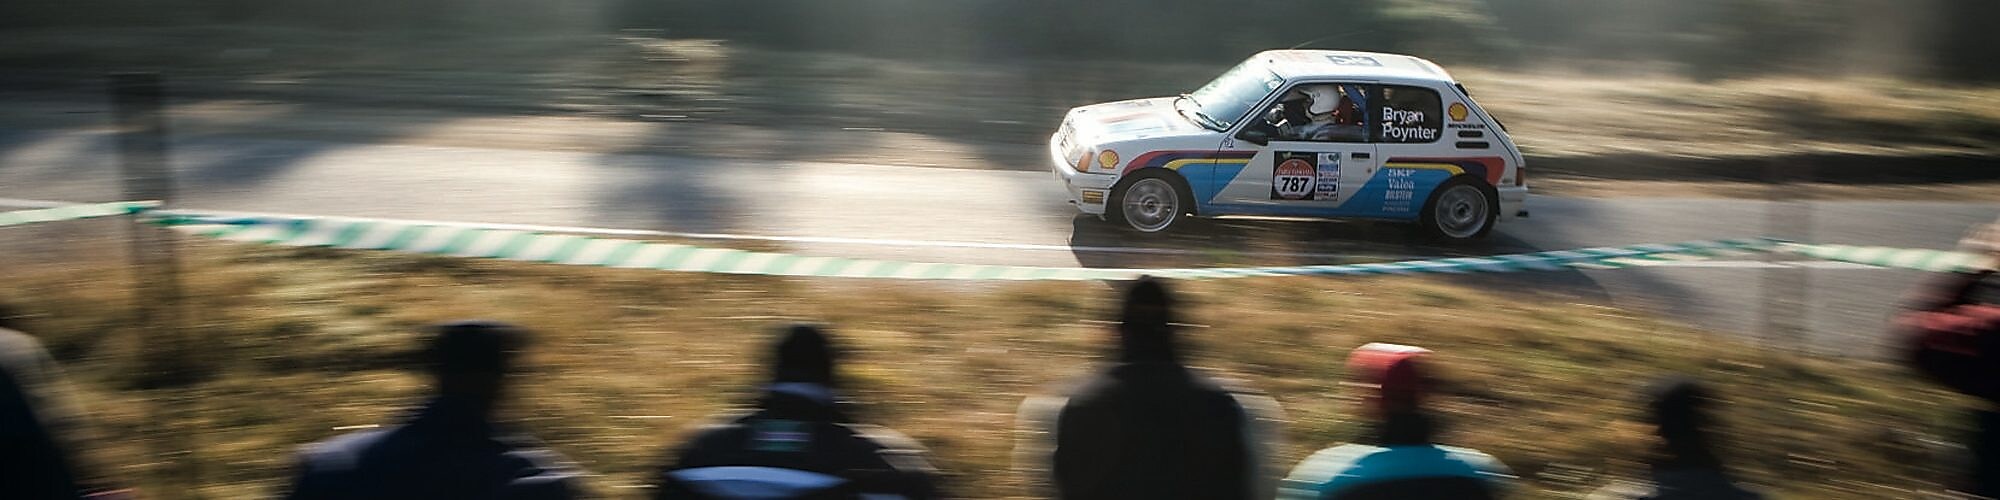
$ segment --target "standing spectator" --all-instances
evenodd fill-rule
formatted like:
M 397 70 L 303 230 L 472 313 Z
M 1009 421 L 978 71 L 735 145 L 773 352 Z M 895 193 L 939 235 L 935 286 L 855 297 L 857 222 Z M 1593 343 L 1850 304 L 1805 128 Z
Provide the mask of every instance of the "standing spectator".
M 25 329 L 20 312 L 4 302 L 0 302 L 0 370 L 6 371 L 12 385 L 8 405 L 19 405 L 21 413 L 6 416 L 12 423 L 23 415 L 33 415 L 32 428 L 23 422 L 19 428 L 0 427 L 8 433 L 9 446 L 19 443 L 32 443 L 47 439 L 49 462 L 21 466 L 22 477 L 42 481 L 53 481 L 59 477 L 90 498 L 121 498 L 131 493 L 127 490 L 111 488 L 109 478 L 92 473 L 104 471 L 96 466 L 89 448 L 96 440 L 86 424 L 84 413 L 73 399 L 73 388 L 67 383 L 60 367 L 36 338 L 19 330 Z M 14 484 L 8 481 L 0 481 L 0 485 Z
M 1436 422 L 1423 405 L 1432 381 L 1419 361 L 1431 351 L 1416 347 L 1373 343 L 1358 348 L 1348 359 L 1348 369 L 1357 386 L 1364 387 L 1365 413 L 1373 425 L 1361 442 L 1324 449 L 1303 460 L 1281 484 L 1280 499 L 1363 500 L 1382 499 L 1490 499 L 1500 497 L 1509 471 L 1495 459 L 1475 450 L 1437 445 L 1434 441 Z
M 1915 290 L 1898 322 L 1907 362 L 1928 377 L 1956 391 L 1982 400 L 1974 411 L 1975 431 L 1968 444 L 1973 456 L 1972 469 L 1965 475 L 1964 491 L 1987 498 L 2000 498 L 2000 277 L 1996 277 L 1996 264 L 2000 264 L 2000 220 L 1973 230 L 1961 243 L 1961 251 L 1986 256 L 1985 262 L 1971 271 L 1940 274 Z
M 6 303 L 0 301 L 0 368 L 6 369 L 19 387 L 24 403 L 38 416 L 60 447 L 69 448 L 75 446 L 69 443 L 82 439 L 77 434 L 81 431 L 80 412 L 75 409 L 70 397 L 71 393 L 60 366 L 50 355 L 39 340 L 23 331 L 19 313 Z
M 656 499 L 704 499 L 749 498 L 771 499 L 936 498 L 935 471 L 923 457 L 923 449 L 913 440 L 889 429 L 853 424 L 836 404 L 838 352 L 819 328 L 807 325 L 790 326 L 775 347 L 772 380 L 750 414 L 725 419 L 726 423 L 703 429 L 659 471 Z
M 1070 396 L 1057 418 L 1052 480 L 1061 499 L 1180 499 L 1223 500 L 1248 498 L 1252 493 L 1252 459 L 1246 439 L 1246 413 L 1228 392 L 1183 365 L 1175 340 L 1173 298 L 1163 282 L 1143 276 L 1127 290 L 1118 326 L 1118 361 Z
M 1705 388 L 1691 379 L 1671 378 L 1660 382 L 1649 388 L 1647 406 L 1650 423 L 1654 426 L 1658 447 L 1650 461 L 1651 476 L 1648 484 L 1619 484 L 1608 487 L 1592 495 L 1590 500 L 1758 500 L 1761 495 L 1738 486 L 1730 477 L 1716 452 L 1709 407 L 1714 401 Z
M 426 350 L 427 364 L 434 378 L 436 395 L 406 422 L 393 428 L 349 434 L 310 446 L 303 452 L 300 470 L 289 499 L 572 499 L 580 495 L 574 472 L 560 465 L 562 458 L 522 436 L 511 434 L 494 421 L 494 412 L 505 396 L 509 375 L 528 339 L 528 333 L 507 323 L 466 321 L 437 326 Z

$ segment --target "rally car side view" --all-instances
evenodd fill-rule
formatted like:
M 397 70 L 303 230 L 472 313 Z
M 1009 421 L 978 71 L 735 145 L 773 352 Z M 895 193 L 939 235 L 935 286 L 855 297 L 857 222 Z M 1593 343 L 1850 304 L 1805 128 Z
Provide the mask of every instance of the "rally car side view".
M 1276 50 L 1257 54 L 1190 94 L 1089 105 L 1069 110 L 1049 145 L 1054 168 L 1079 211 L 1104 217 L 1144 233 L 1168 231 L 1188 216 L 1264 215 L 1378 219 L 1415 222 L 1428 234 L 1453 241 L 1483 238 L 1498 221 L 1520 212 L 1527 193 L 1524 161 L 1506 132 L 1439 66 L 1423 59 L 1395 54 L 1314 50 Z

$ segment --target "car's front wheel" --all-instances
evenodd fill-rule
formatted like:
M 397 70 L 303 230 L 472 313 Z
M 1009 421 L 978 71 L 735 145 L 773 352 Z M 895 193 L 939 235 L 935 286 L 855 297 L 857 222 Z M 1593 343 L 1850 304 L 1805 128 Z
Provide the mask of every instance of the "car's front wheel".
M 1420 223 L 1425 233 L 1435 238 L 1448 241 L 1466 241 L 1483 237 L 1492 230 L 1498 214 L 1497 195 L 1492 189 L 1469 178 L 1461 177 L 1446 182 L 1430 197 L 1422 212 Z
M 1138 232 L 1147 233 L 1158 233 L 1171 229 L 1186 211 L 1181 191 L 1170 180 L 1157 176 L 1148 176 L 1136 180 L 1114 192 L 1106 213 L 1116 222 L 1122 222 Z

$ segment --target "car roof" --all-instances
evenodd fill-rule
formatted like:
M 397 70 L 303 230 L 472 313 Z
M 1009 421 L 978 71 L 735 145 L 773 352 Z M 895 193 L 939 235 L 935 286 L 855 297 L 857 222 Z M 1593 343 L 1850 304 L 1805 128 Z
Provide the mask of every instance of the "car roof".
M 1290 49 L 1264 51 L 1252 57 L 1263 60 L 1271 70 L 1287 80 L 1316 77 L 1336 77 L 1425 81 L 1451 83 L 1452 79 L 1441 67 L 1429 61 L 1411 56 L 1396 54 L 1350 51 Z

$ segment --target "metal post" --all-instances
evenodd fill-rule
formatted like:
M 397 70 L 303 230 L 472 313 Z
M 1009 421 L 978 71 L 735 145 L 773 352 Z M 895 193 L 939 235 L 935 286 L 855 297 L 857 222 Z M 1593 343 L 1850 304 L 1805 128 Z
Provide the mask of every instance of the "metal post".
M 176 237 L 165 229 L 136 222 L 128 229 L 134 281 L 134 320 L 145 339 L 141 362 L 141 386 L 156 391 L 185 387 L 193 383 L 194 367 L 182 315 L 182 298 Z M 175 196 L 168 156 L 161 76 L 155 73 L 121 73 L 111 75 L 110 92 L 117 124 L 117 140 L 125 200 L 155 200 L 167 205 Z M 151 421 L 155 458 L 169 465 L 157 469 L 157 484 L 170 484 L 178 477 L 197 485 L 201 474 L 193 454 L 193 430 L 179 426 L 193 401 L 191 395 L 161 391 L 161 409 L 154 412 Z
M 1806 293 L 1809 282 L 1809 270 L 1801 267 L 1780 267 L 1765 270 L 1762 275 L 1761 292 L 1762 303 L 1761 312 L 1763 342 L 1767 345 L 1778 344 L 1795 351 L 1808 351 L 1806 316 L 1808 306 Z M 1802 172 L 1796 170 L 1806 167 L 1789 166 L 1778 160 L 1767 160 L 1765 173 L 1768 186 L 1765 234 L 1794 241 L 1806 241 L 1811 237 L 1811 208 L 1804 191 L 1806 187 L 1799 182 Z M 1797 260 L 1788 254 L 1767 254 L 1767 262 L 1783 263 Z

